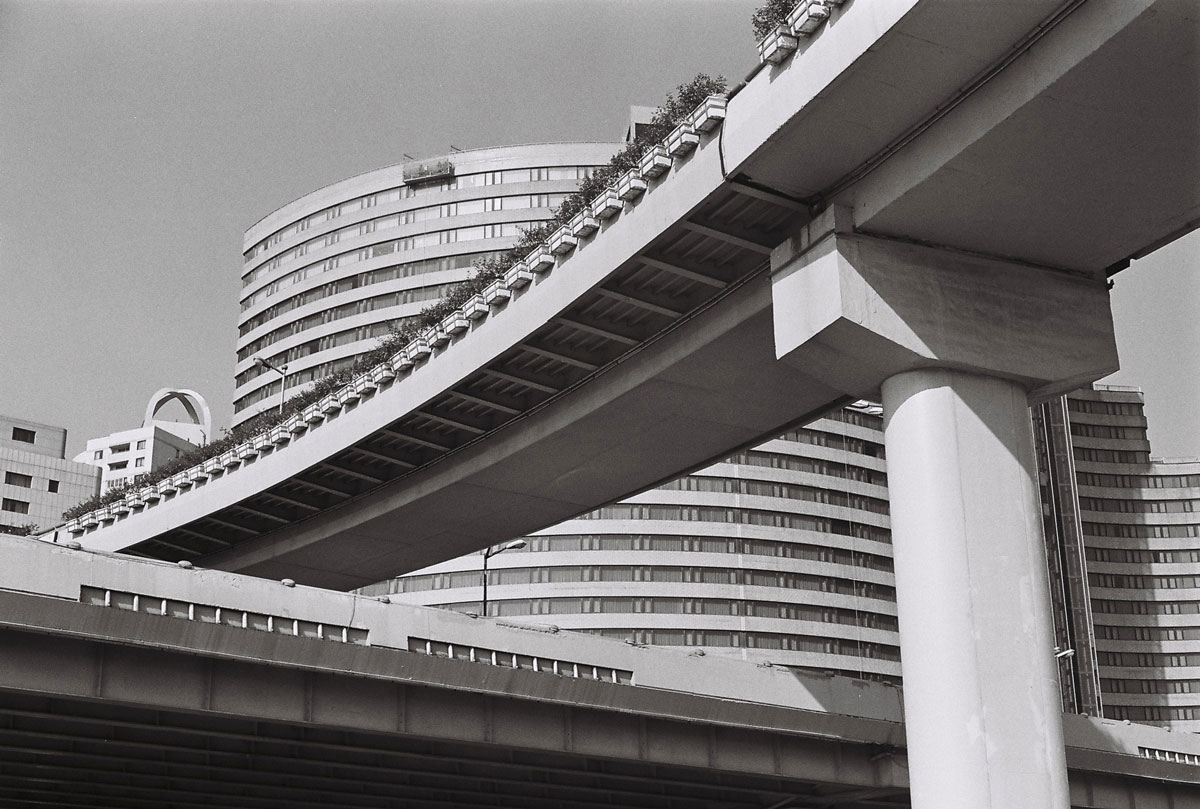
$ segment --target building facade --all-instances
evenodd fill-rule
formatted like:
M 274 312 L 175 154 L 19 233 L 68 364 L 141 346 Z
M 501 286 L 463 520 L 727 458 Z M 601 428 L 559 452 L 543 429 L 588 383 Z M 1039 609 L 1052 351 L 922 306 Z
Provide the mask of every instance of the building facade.
M 282 384 L 288 392 L 349 365 L 390 329 L 442 297 L 452 285 L 470 277 L 472 263 L 501 254 L 515 243 L 521 230 L 550 219 L 553 211 L 594 167 L 606 163 L 621 143 L 557 143 L 470 150 L 367 172 L 311 193 L 268 215 L 246 232 L 235 373 L 234 425 L 279 403 Z M 279 368 L 283 375 L 255 362 L 258 357 Z
M 1074 653 L 1061 659 L 1065 709 L 1190 731 L 1200 731 L 1200 459 L 1164 460 L 1151 457 L 1142 394 L 1138 389 L 1099 385 L 1035 407 L 1034 420 L 1040 455 L 1052 585 L 1060 593 L 1057 625 L 1060 647 Z
M 45 530 L 62 523 L 62 512 L 79 502 L 89 499 L 99 491 L 99 473 L 92 466 L 65 459 L 67 429 L 0 415 L 0 533 L 24 533 L 31 525 Z
M 141 426 L 88 440 L 85 450 L 75 457 L 75 461 L 93 466 L 100 470 L 100 491 L 123 487 L 138 476 L 148 472 L 208 442 L 212 433 L 211 413 L 205 399 L 194 391 L 185 389 L 163 388 L 150 398 Z M 168 421 L 157 417 L 164 406 L 176 401 L 182 404 L 191 422 Z

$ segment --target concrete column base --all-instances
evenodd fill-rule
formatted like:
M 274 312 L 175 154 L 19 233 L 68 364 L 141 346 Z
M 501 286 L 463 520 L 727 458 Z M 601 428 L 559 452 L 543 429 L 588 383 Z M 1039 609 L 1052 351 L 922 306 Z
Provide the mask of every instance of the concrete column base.
M 905 371 L 882 384 L 912 804 L 919 809 L 1010 809 L 1016 807 L 1067 809 L 1069 803 L 1058 678 L 1053 656 L 1053 634 L 1030 423 L 1024 387 L 1010 381 L 944 369 Z

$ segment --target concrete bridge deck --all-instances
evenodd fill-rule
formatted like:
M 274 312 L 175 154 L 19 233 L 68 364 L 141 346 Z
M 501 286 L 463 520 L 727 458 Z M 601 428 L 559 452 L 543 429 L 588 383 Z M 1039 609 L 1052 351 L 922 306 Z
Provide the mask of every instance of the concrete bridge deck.
M 721 658 L 639 647 L 536 625 L 523 626 L 230 574 L 0 537 L 5 566 L 0 571 L 0 804 L 15 807 L 313 807 L 330 805 L 432 809 L 436 807 L 660 807 L 667 809 L 830 807 L 885 809 L 909 805 L 902 711 L 897 688 L 845 678 L 808 675 Z M 1066 717 L 1072 806 L 1091 809 L 1200 806 L 1200 737 L 1093 718 Z

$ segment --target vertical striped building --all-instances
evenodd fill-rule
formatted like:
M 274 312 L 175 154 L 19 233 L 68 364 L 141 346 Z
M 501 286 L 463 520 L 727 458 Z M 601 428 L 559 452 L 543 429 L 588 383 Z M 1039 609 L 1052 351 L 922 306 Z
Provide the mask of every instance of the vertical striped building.
M 1143 395 L 1138 389 L 1099 385 L 1038 406 L 1033 414 L 1040 451 L 1046 533 L 1058 609 L 1059 647 L 1075 651 L 1061 661 L 1065 709 L 1183 730 L 1200 731 L 1200 459 L 1169 461 L 1152 458 L 1146 432 Z

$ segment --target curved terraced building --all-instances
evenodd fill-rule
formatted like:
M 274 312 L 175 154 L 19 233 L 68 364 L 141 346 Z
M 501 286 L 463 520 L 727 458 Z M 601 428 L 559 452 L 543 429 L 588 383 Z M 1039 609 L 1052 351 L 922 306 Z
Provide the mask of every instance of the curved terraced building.
M 1047 526 L 1053 568 L 1057 564 L 1064 573 L 1057 578 L 1067 595 L 1056 600 L 1070 605 L 1060 622 L 1060 644 L 1076 651 L 1064 660 L 1062 677 L 1076 692 L 1067 694 L 1066 709 L 1182 730 L 1200 731 L 1200 459 L 1169 461 L 1151 457 L 1142 394 L 1137 388 L 1098 385 L 1043 405 L 1034 413 L 1041 448 L 1052 448 L 1043 457 L 1043 481 L 1058 491 L 1042 490 L 1047 514 L 1055 517 Z
M 900 672 L 881 419 L 876 408 L 847 408 L 678 480 L 527 537 L 527 546 L 498 554 L 489 559 L 488 615 L 600 634 L 639 644 L 690 647 L 760 662 L 890 682 L 898 681 Z M 481 556 L 472 554 L 366 589 L 362 592 L 469 612 L 481 611 Z
M 254 363 L 255 356 L 286 369 L 288 392 L 352 363 L 357 355 L 371 349 L 392 324 L 414 315 L 470 275 L 472 262 L 501 253 L 515 243 L 521 229 L 550 219 L 552 212 L 594 167 L 606 163 L 622 143 L 554 143 L 469 150 L 371 171 L 314 191 L 266 216 L 245 233 L 235 376 L 234 425 L 279 402 L 281 376 Z

